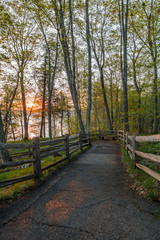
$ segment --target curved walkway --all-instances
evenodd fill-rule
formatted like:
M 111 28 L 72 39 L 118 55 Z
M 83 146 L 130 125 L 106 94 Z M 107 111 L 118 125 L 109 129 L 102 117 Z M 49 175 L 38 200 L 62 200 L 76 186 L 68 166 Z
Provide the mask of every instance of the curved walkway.
M 150 203 L 145 200 L 138 197 L 130 190 L 125 181 L 123 169 L 121 163 L 120 148 L 118 144 L 112 141 L 98 141 L 93 143 L 92 147 L 75 161 L 70 164 L 61 170 L 45 183 L 38 188 L 25 195 L 21 200 L 18 200 L 14 203 L 0 209 L 0 239 L 3 240 L 94 240 L 144 240 L 160 240 L 160 203 Z

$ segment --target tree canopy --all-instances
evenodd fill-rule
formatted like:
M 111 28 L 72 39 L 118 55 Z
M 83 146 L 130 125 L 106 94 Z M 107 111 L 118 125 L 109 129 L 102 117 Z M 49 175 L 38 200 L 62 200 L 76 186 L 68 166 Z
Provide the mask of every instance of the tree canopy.
M 32 136 L 31 132 L 32 116 L 37 118 L 36 123 L 38 127 L 37 135 L 46 136 L 51 139 L 57 135 L 64 134 L 68 132 L 81 132 L 85 134 L 93 130 L 100 131 L 104 129 L 121 129 L 140 132 L 158 133 L 160 128 L 159 118 L 160 108 L 160 80 L 159 76 L 160 52 L 160 2 L 155 0 L 107 0 L 92 1 L 54 0 L 2 0 L 0 7 L 0 86 L 0 109 L 2 116 L 1 127 L 5 140 L 20 138 L 27 139 Z M 32 102 L 32 112 L 30 106 Z

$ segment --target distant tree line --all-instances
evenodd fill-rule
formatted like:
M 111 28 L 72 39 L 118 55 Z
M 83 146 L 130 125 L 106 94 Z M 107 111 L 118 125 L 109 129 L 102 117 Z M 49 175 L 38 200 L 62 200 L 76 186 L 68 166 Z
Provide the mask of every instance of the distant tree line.
M 158 69 L 160 58 L 159 52 L 160 40 L 160 7 L 157 0 L 109 0 L 76 1 L 70 0 L 8 0 L 0 3 L 0 62 L 1 66 L 0 77 L 0 85 L 1 89 L 0 96 L 0 142 L 7 142 L 10 131 L 16 140 L 15 128 L 21 123 L 21 136 L 24 140 L 29 138 L 29 122 L 31 115 L 35 110 L 35 105 L 38 104 L 41 117 L 39 131 L 40 137 L 48 136 L 50 140 L 55 136 L 56 130 L 55 118 L 59 116 L 61 127 L 61 134 L 63 135 L 63 124 L 65 120 L 69 132 L 80 131 L 84 134 L 92 130 L 113 129 L 123 129 L 127 131 L 158 133 L 160 126 L 159 122 L 160 102 L 160 82 Z M 4 162 L 9 160 L 9 154 L 1 153 Z M 48 126 L 46 135 L 46 122 Z M 70 115 L 71 111 L 76 113 Z

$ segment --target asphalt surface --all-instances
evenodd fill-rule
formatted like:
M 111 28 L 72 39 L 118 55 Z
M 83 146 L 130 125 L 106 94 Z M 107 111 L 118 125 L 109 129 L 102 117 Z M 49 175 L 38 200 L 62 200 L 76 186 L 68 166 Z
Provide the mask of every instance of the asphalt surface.
M 98 141 L 93 143 L 92 147 L 75 161 L 69 164 L 58 172 L 54 176 L 39 187 L 26 194 L 20 199 L 0 209 L 0 240 L 85 240 L 83 239 L 92 240 L 144 240 L 160 240 L 160 202 L 151 203 L 146 200 L 139 197 L 130 189 L 124 176 L 124 172 L 121 161 L 120 147 L 115 141 Z

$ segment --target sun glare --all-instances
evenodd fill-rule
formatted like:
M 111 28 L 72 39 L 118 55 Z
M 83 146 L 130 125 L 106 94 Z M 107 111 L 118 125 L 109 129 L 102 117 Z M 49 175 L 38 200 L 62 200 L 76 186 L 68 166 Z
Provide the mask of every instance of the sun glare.
M 26 103 L 26 106 L 28 110 L 33 109 L 31 110 L 36 110 L 41 108 L 39 104 L 38 103 L 33 101 L 29 99 Z
M 29 136 L 31 139 L 35 137 L 35 134 L 33 133 L 29 133 Z

